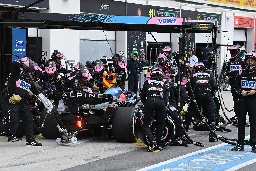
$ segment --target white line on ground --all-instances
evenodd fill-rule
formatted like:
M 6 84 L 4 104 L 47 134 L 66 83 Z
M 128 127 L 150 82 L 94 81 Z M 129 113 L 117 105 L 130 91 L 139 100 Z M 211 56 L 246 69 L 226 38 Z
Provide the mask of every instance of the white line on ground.
M 169 163 L 182 159 L 198 154 L 204 152 L 226 145 L 226 143 L 221 143 L 223 144 L 220 144 L 204 149 L 197 151 L 181 156 L 177 157 L 178 158 L 173 158 L 173 159 L 162 162 L 148 167 L 138 170 L 136 171 L 146 171 L 150 169 L 156 168 L 157 167 L 162 166 Z
M 255 159 L 248 161 L 241 164 L 233 167 L 229 169 L 225 170 L 228 171 L 235 171 L 239 169 L 254 163 L 256 162 L 256 159 Z

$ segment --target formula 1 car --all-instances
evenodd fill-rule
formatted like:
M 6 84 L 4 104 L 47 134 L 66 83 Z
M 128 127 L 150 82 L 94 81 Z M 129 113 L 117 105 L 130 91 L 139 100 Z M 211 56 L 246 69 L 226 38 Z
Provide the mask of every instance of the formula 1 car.
M 56 127 L 56 120 L 63 123 L 62 127 L 64 127 L 74 132 L 91 131 L 100 131 L 102 137 L 113 136 L 116 141 L 120 142 L 131 143 L 136 141 L 136 138 L 134 130 L 134 115 L 136 100 L 136 94 L 126 91 L 124 91 L 120 87 L 108 88 L 103 94 L 75 93 L 71 92 L 61 93 L 61 100 L 59 100 L 58 107 L 55 107 L 55 115 L 48 114 L 45 112 L 42 114 L 41 119 L 42 125 L 41 132 L 44 137 L 50 139 L 56 139 L 59 135 L 59 131 Z M 58 116 L 57 118 L 53 116 Z

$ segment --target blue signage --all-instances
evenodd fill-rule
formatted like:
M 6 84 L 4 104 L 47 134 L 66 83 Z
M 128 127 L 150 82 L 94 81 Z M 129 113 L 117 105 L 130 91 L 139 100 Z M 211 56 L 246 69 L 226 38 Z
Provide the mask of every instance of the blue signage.
M 20 6 L 26 6 L 31 4 L 35 2 L 37 0 L 0 0 L 0 3 L 3 4 L 10 4 L 11 7 L 11 5 Z M 45 0 L 32 6 L 31 8 L 34 7 L 45 8 L 49 8 L 49 0 Z
M 17 57 L 18 55 L 21 59 L 22 58 L 26 56 L 26 49 L 27 29 L 13 28 L 12 31 L 12 52 L 13 56 L 12 57 L 12 61 L 16 60 L 19 58 Z M 15 56 L 13 55 L 17 55 L 17 56 Z

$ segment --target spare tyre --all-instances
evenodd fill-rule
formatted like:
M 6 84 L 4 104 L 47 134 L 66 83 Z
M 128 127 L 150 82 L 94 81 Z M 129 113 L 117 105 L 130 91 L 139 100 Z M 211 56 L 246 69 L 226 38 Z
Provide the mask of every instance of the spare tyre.
M 128 143 L 132 143 L 136 142 L 137 139 L 135 135 L 134 126 L 134 114 L 135 108 L 133 107 L 118 107 L 113 118 L 112 125 L 114 139 L 119 142 Z

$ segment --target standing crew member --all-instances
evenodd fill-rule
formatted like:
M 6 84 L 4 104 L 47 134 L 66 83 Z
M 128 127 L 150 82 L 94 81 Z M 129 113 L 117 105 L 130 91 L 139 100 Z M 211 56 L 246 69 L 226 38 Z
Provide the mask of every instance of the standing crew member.
M 194 92 L 196 103 L 192 103 L 192 110 L 190 107 L 190 113 L 196 112 L 197 114 L 197 109 L 195 105 L 197 104 L 199 109 L 203 108 L 203 111 L 207 118 L 210 129 L 209 138 L 209 142 L 213 142 L 217 141 L 217 139 L 215 135 L 215 116 L 214 105 L 214 101 L 213 97 L 217 89 L 217 86 L 213 76 L 205 72 L 204 73 L 205 68 L 203 63 L 200 62 L 195 64 L 194 69 L 195 67 L 195 72 L 192 76 L 191 81 L 191 86 L 194 91 Z
M 9 94 L 9 98 L 10 122 L 10 132 L 9 130 L 10 136 L 8 137 L 8 141 L 13 141 L 11 142 L 18 141 L 16 137 L 17 131 L 19 125 L 19 121 L 20 117 L 25 124 L 26 140 L 26 145 L 37 146 L 42 146 L 42 144 L 36 141 L 34 137 L 33 124 L 33 115 L 29 107 L 26 103 L 26 99 L 30 98 L 33 94 L 34 92 L 37 96 L 39 93 L 35 87 L 29 85 L 28 81 L 25 76 L 24 72 L 34 71 L 34 66 L 32 65 L 33 61 L 26 57 L 21 59 L 21 60 L 24 65 L 23 65 L 19 62 L 14 61 L 12 64 L 12 68 L 11 75 L 8 81 Z
M 230 51 L 231 57 L 227 63 L 226 70 L 228 71 L 227 73 L 229 77 L 229 82 L 231 87 L 231 91 L 233 98 L 234 104 L 234 108 L 235 116 L 231 118 L 232 122 L 235 124 L 237 124 L 237 115 L 238 107 L 240 107 L 236 104 L 240 95 L 236 92 L 236 89 L 238 85 L 237 84 L 239 77 L 240 74 L 241 76 L 242 71 L 244 68 L 244 61 L 240 56 L 240 51 L 239 47 L 235 46 L 232 46 L 227 49 Z
M 248 53 L 245 57 L 245 62 L 246 68 L 243 72 L 238 81 L 236 88 L 236 93 L 240 95 L 238 98 L 237 103 L 234 105 L 238 105 L 237 109 L 238 125 L 238 141 L 236 146 L 230 150 L 235 151 L 244 151 L 245 128 L 246 122 L 246 118 L 247 112 L 248 112 L 250 124 L 250 144 L 252 148 L 252 152 L 256 154 L 256 93 L 256 60 L 256 54 L 254 53 Z
M 138 56 L 138 52 L 137 51 L 133 51 L 131 54 L 131 58 L 133 58 L 129 60 L 127 65 L 128 75 L 128 90 L 135 93 L 136 94 L 137 94 L 138 88 L 139 75 L 138 75 L 142 70 L 143 69 L 139 61 L 137 61 Z
M 164 76 L 161 70 L 154 70 L 151 72 L 151 76 L 150 80 L 145 81 L 140 95 L 142 103 L 144 104 L 144 110 L 145 114 L 143 119 L 143 123 L 142 127 L 146 135 L 147 141 L 149 145 L 147 151 L 149 152 L 158 151 L 162 150 L 161 137 L 162 137 L 165 125 L 166 111 L 166 105 L 168 101 L 167 87 L 164 86 L 163 77 Z M 152 132 L 149 126 L 152 119 L 154 113 L 155 113 L 156 125 L 157 125 L 156 132 L 156 139 L 154 140 Z

